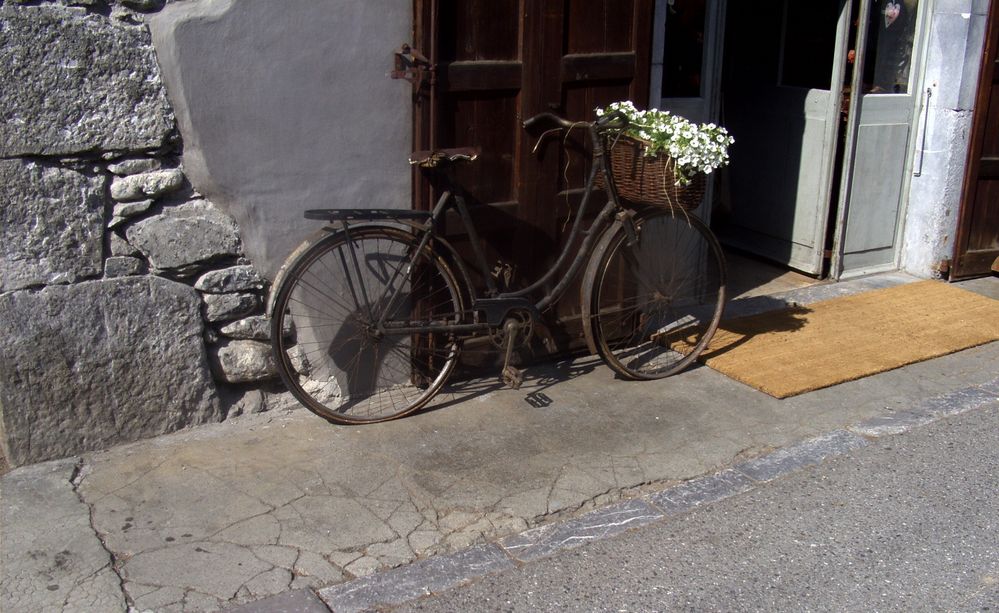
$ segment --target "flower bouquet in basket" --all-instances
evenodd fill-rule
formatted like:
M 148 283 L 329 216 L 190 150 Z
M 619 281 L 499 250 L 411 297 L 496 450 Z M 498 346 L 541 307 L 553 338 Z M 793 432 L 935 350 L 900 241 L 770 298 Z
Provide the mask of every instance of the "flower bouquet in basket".
M 672 113 L 655 109 L 640 111 L 629 101 L 621 101 L 596 110 L 597 117 L 617 110 L 628 118 L 629 124 L 618 137 L 610 137 L 609 152 L 614 182 L 620 196 L 627 201 L 638 204 L 675 207 L 691 210 L 700 205 L 705 189 L 705 176 L 728 163 L 728 148 L 734 141 L 725 128 L 710 123 L 698 125 Z

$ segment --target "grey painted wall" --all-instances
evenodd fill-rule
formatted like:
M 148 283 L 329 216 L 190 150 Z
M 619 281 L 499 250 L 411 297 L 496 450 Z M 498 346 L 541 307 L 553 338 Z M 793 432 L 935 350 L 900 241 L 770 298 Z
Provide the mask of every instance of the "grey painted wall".
M 901 264 L 904 270 L 923 277 L 938 276 L 939 263 L 952 257 L 973 111 L 988 11 L 988 0 L 936 0 L 933 4 L 925 68 L 924 87 L 933 91 L 929 102 L 919 118 L 914 165 L 914 172 L 921 170 L 920 176 L 913 176 L 907 208 Z
M 394 0 L 193 0 L 171 4 L 150 20 L 154 44 L 184 142 L 184 167 L 195 188 L 232 214 L 240 224 L 246 252 L 255 265 L 271 278 L 294 246 L 319 226 L 301 217 L 308 208 L 354 207 L 406 208 L 410 207 L 410 171 L 406 161 L 411 147 L 411 90 L 408 82 L 389 79 L 394 50 L 411 36 L 411 3 Z

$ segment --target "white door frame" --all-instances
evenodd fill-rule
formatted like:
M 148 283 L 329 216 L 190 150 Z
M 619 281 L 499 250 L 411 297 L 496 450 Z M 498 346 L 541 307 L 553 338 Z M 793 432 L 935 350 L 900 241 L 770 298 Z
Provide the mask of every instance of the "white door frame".
M 727 0 L 707 0 L 706 5 L 704 54 L 701 74 L 709 77 L 701 79 L 700 98 L 662 98 L 663 62 L 665 49 L 666 21 L 669 0 L 655 0 L 650 87 L 649 108 L 668 110 L 677 115 L 697 118 L 698 113 L 704 114 L 697 121 L 715 121 L 719 114 L 722 60 L 724 48 L 724 23 Z M 706 224 L 710 222 L 714 192 L 714 181 L 708 181 L 703 203 L 695 212 Z

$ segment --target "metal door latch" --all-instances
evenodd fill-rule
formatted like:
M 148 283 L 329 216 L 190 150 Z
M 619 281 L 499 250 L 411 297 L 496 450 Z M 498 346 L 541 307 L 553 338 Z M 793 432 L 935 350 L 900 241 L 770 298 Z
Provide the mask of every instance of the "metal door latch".
M 394 79 L 404 79 L 415 85 L 419 85 L 429 77 L 431 85 L 434 81 L 435 67 L 421 52 L 413 48 L 408 44 L 403 44 L 395 53 L 395 68 L 389 75 Z

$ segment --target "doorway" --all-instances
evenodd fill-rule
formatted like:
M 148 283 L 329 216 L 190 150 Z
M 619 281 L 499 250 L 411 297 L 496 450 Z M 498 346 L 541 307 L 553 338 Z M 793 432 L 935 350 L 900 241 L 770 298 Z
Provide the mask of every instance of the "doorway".
M 833 278 L 897 268 L 898 242 L 911 160 L 911 127 L 920 97 L 916 70 L 925 26 L 918 0 L 841 0 L 824 3 L 803 3 L 790 0 L 764 0 L 752 3 L 717 0 L 659 0 L 657 18 L 666 21 L 655 46 L 662 63 L 653 66 L 654 105 L 700 120 L 711 119 L 726 126 L 737 139 L 730 152 L 732 163 L 715 181 L 708 211 L 712 227 L 727 246 L 817 278 Z

